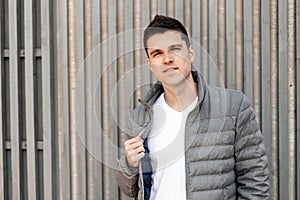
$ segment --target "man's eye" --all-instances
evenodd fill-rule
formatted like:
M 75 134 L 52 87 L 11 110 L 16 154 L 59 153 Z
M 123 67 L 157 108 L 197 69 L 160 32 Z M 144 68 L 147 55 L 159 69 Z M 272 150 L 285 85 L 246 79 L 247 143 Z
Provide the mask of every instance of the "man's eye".
M 157 52 L 153 54 L 153 57 L 155 57 L 161 54 L 161 52 Z
M 180 48 L 172 48 L 171 50 L 174 51 L 178 51 L 182 49 Z

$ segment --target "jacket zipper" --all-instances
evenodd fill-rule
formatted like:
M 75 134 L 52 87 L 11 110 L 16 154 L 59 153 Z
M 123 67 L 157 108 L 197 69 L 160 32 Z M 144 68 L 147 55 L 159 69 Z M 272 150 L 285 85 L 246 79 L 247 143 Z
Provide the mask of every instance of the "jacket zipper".
M 194 112 L 195 109 L 198 109 L 198 105 L 196 105 L 194 109 L 191 111 L 190 112 L 187 117 L 186 119 L 185 126 L 184 142 L 185 160 L 185 164 L 186 180 L 186 200 L 188 200 L 188 195 L 189 177 L 190 179 L 189 174 L 189 170 L 188 165 L 186 151 L 187 153 L 186 145 L 187 147 L 187 138 L 186 140 L 187 133 L 186 135 L 187 131 L 186 132 L 187 128 L 187 123 L 189 120 L 187 119 L 189 119 L 192 112 Z
M 138 102 L 145 106 L 150 113 L 150 121 L 147 125 L 143 125 L 143 129 L 145 130 L 149 128 L 148 127 L 152 125 L 153 117 L 153 108 L 151 106 L 144 102 L 140 99 L 138 99 Z M 143 174 L 142 166 L 141 165 L 141 161 L 139 165 L 140 171 L 140 175 L 143 188 L 144 190 Z M 144 191 L 142 191 L 142 199 L 144 199 Z M 147 136 L 150 133 L 145 132 L 142 134 L 146 133 Z
M 186 135 L 185 133 L 184 136 L 184 149 L 185 153 L 184 151 L 185 157 L 185 164 L 186 180 L 186 200 L 188 200 L 188 192 L 189 176 L 189 171 L 188 167 L 187 158 L 186 151 L 187 153 L 186 146 L 187 141 L 186 139 Z M 189 115 L 188 116 L 185 123 L 185 132 L 186 134 L 186 128 Z

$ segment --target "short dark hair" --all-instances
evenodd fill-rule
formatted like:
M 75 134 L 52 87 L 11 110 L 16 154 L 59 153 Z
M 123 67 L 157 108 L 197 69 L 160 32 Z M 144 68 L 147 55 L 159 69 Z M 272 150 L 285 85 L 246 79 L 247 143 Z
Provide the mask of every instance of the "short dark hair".
M 187 31 L 181 22 L 176 19 L 166 16 L 160 15 L 156 15 L 145 30 L 144 33 L 143 41 L 146 52 L 147 54 L 147 41 L 152 35 L 160 33 L 164 33 L 164 32 L 172 30 L 177 31 L 180 33 L 182 33 L 182 38 L 185 42 L 188 48 L 189 46 L 190 48 L 190 43 Z

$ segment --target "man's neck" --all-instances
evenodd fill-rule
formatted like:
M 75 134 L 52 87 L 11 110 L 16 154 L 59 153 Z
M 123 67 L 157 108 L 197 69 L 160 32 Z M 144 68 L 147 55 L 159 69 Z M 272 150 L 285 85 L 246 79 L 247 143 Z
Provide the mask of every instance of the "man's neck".
M 164 98 L 165 96 L 165 100 L 169 106 L 178 111 L 182 111 L 190 105 L 195 99 L 199 95 L 198 92 L 198 88 L 191 75 L 190 77 L 185 83 L 175 87 L 168 87 L 164 86 L 165 93 Z

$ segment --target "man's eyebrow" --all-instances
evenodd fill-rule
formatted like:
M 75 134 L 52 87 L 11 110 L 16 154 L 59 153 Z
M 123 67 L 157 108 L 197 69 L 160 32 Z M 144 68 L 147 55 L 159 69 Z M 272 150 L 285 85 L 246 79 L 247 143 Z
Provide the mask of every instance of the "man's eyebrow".
M 171 45 L 170 48 L 179 47 L 183 47 L 183 45 L 181 44 L 173 44 L 175 45 Z
M 155 49 L 149 53 L 151 54 L 149 55 L 154 55 L 152 54 L 162 51 L 159 49 Z

